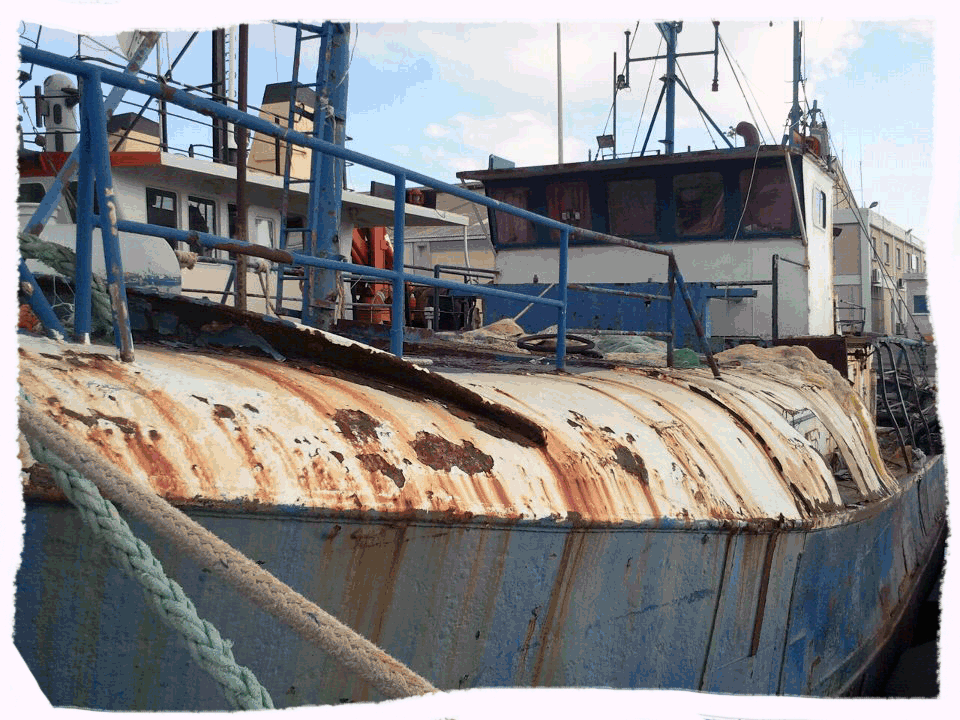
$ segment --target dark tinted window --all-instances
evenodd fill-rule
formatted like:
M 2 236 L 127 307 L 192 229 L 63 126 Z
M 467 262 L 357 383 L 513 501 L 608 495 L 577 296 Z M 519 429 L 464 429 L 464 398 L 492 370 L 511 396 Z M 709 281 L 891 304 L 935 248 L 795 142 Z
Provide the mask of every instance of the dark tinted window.
M 39 203 L 44 198 L 45 192 L 43 185 L 39 183 L 23 183 L 19 185 L 17 203 Z
M 724 193 L 722 176 L 715 172 L 706 172 L 680 175 L 674 177 L 673 185 L 676 204 L 676 231 L 678 236 L 689 236 L 713 234 L 720 234 L 724 226 Z
M 611 181 L 607 183 L 607 192 L 610 233 L 617 236 L 640 235 L 651 235 L 655 233 L 656 197 L 656 185 L 653 179 Z
M 151 188 L 146 188 L 147 212 L 147 223 L 167 227 L 174 228 L 178 227 L 177 216 L 177 198 L 175 193 Z
M 504 212 L 495 212 L 498 245 L 522 245 L 533 244 L 536 239 L 536 232 L 532 222 Z M 529 192 L 527 188 L 491 188 L 488 194 L 491 198 L 522 209 L 528 209 L 528 196 Z
M 791 186 L 785 169 L 775 168 L 759 168 L 755 171 L 745 170 L 740 173 L 739 180 L 741 195 L 746 201 L 742 219 L 740 221 L 740 232 L 746 234 L 755 233 L 788 231 L 792 227 L 794 211 Z M 819 201 L 823 196 L 823 192 L 814 190 L 815 198 Z M 822 228 L 824 223 L 818 221 Z

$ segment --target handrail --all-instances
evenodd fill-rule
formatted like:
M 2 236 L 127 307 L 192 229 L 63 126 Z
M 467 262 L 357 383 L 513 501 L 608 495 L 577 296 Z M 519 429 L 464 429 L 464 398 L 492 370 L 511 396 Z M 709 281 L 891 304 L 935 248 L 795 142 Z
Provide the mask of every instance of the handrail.
M 564 369 L 567 297 L 568 253 L 570 237 L 578 237 L 666 256 L 672 298 L 675 283 L 686 306 L 714 376 L 720 378 L 719 371 L 672 251 L 607 234 L 571 226 L 422 174 L 296 131 L 158 82 L 105 69 L 35 48 L 21 47 L 22 60 L 80 77 L 88 89 L 81 99 L 81 113 L 87 104 L 102 106 L 101 82 L 147 95 L 208 116 L 220 118 L 264 136 L 299 145 L 327 155 L 383 172 L 394 177 L 394 270 L 386 270 L 267 248 L 194 231 L 183 231 L 127 221 L 118 221 L 105 202 L 100 202 L 101 216 L 92 221 L 111 239 L 108 269 L 120 269 L 118 248 L 114 252 L 117 229 L 172 239 L 198 242 L 202 246 L 272 259 L 285 264 L 297 264 L 339 271 L 360 271 L 392 282 L 394 290 L 390 351 L 399 357 L 403 354 L 404 284 L 409 276 L 422 284 L 459 290 L 468 289 L 476 294 L 516 299 L 556 307 L 558 313 L 557 370 Z M 560 237 L 558 277 L 559 300 L 552 300 L 484 287 L 407 274 L 403 269 L 405 186 L 412 181 L 489 208 L 528 220 L 538 226 L 559 231 Z M 105 121 L 81 123 L 81 127 L 96 128 L 96 132 L 88 131 L 88 138 L 99 136 L 98 153 L 91 159 L 97 173 L 98 195 L 103 195 L 105 187 L 111 195 L 109 158 L 99 148 L 107 149 Z M 122 299 L 122 306 L 115 305 L 116 323 L 120 332 L 115 333 L 122 357 L 133 359 L 121 269 L 119 273 L 118 301 Z M 95 85 L 99 104 L 89 98 Z M 102 108 L 99 115 L 94 109 L 91 118 L 102 118 Z M 91 211 L 88 207 L 83 214 L 89 217 Z

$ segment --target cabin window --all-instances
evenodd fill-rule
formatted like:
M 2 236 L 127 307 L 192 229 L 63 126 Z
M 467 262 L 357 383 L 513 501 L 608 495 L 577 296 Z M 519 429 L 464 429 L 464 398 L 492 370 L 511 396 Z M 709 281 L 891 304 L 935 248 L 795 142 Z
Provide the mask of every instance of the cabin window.
M 147 187 L 146 189 L 147 223 L 172 228 L 178 228 L 177 213 L 177 197 L 175 193 Z M 180 243 L 174 240 L 166 240 L 173 250 L 178 250 Z
M 618 236 L 653 235 L 656 231 L 656 184 L 654 179 L 611 181 L 607 183 L 607 195 L 610 233 Z
M 61 208 L 65 206 L 73 223 L 77 223 L 78 187 L 78 181 L 71 181 L 63 193 Z M 93 215 L 99 215 L 99 206 L 97 193 L 93 192 Z
M 177 198 L 175 193 L 147 187 L 146 191 L 147 209 L 147 223 L 172 228 L 177 228 Z
M 192 196 L 188 196 L 188 214 L 189 230 L 194 231 L 212 234 L 217 234 L 216 219 L 216 205 L 214 201 Z
M 547 185 L 546 192 L 548 216 L 561 222 L 577 227 L 589 228 L 591 224 L 591 213 L 589 199 L 589 187 L 587 183 L 582 181 L 555 183 Z
M 759 168 L 755 170 L 743 170 L 739 176 L 739 184 L 741 195 L 745 200 L 745 205 L 740 223 L 740 231 L 745 234 L 756 233 L 787 232 L 792 228 L 794 208 L 791 188 L 786 170 L 782 168 Z M 823 196 L 821 192 L 815 190 L 815 196 Z
M 926 294 L 913 295 L 913 306 L 914 304 L 913 313 L 916 314 L 928 314 L 927 298 Z
M 45 191 L 44 186 L 40 183 L 24 183 L 19 185 L 17 203 L 40 203 L 45 195 Z
M 814 222 L 816 227 L 822 228 L 826 228 L 826 197 L 825 192 L 815 187 L 814 190 Z
M 274 224 L 273 220 L 256 216 L 255 221 L 255 232 L 253 242 L 258 245 L 275 248 Z
M 535 227 L 531 221 L 503 212 L 494 211 L 497 243 L 500 246 L 513 245 L 517 246 L 534 244 L 536 237 Z M 529 189 L 522 187 L 517 188 L 491 188 L 488 194 L 492 199 L 523 209 L 528 209 Z
M 214 201 L 194 196 L 188 196 L 188 224 L 191 231 L 213 234 L 218 234 L 217 225 L 216 205 Z M 201 246 L 200 252 L 203 257 L 218 257 L 225 256 L 225 253 Z
M 678 175 L 673 178 L 673 186 L 676 205 L 676 231 L 678 236 L 688 236 L 720 234 L 724 226 L 724 192 L 722 176 L 716 171 Z

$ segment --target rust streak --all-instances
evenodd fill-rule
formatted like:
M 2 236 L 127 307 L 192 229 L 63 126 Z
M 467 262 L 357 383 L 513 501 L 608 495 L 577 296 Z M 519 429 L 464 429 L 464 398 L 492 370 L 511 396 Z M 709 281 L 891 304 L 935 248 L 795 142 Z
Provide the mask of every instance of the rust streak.
M 750 651 L 750 657 L 755 656 L 759 647 L 766 602 L 770 580 L 771 569 L 776 545 L 777 535 L 772 533 L 768 537 L 767 545 L 765 551 L 763 568 L 760 582 L 760 586 Z
M 539 649 L 536 657 L 530 685 L 536 686 L 544 682 L 544 667 L 549 652 L 554 657 L 558 649 L 553 646 L 553 641 L 559 641 L 562 636 L 570 603 L 575 594 L 573 587 L 578 578 L 586 544 L 587 533 L 571 531 L 567 534 L 545 617 L 542 624 Z

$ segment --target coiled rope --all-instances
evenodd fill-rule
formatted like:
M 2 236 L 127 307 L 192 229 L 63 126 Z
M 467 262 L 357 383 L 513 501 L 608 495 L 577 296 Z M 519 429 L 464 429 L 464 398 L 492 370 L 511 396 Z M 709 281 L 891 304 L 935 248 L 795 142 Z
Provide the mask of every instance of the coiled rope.
M 438 688 L 263 569 L 254 562 L 156 495 L 150 488 L 128 476 L 115 466 L 84 446 L 49 418 L 21 399 L 19 423 L 21 431 L 31 443 L 49 449 L 77 474 L 90 479 L 104 495 L 120 505 L 135 518 L 147 525 L 201 565 L 208 568 L 250 600 L 326 652 L 341 665 L 355 672 L 387 698 L 399 698 L 436 692 Z
M 71 281 L 76 277 L 76 251 L 60 244 L 42 240 L 40 237 L 20 231 L 18 235 L 20 253 L 25 258 L 35 259 L 42 262 Z M 112 333 L 113 321 L 112 309 L 106 288 L 101 279 L 94 275 L 91 290 L 92 319 L 94 324 L 94 332 Z

